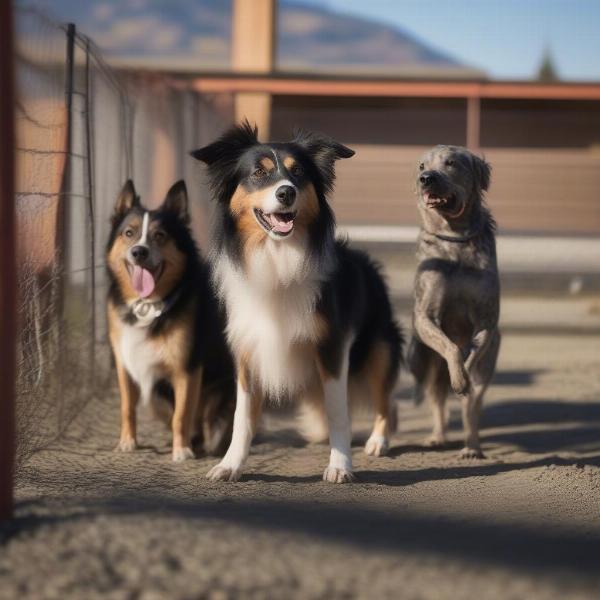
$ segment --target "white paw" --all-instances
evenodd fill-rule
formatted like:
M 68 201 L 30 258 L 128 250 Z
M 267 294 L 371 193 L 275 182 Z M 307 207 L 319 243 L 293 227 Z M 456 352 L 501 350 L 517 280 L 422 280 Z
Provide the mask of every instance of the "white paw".
M 383 436 L 377 435 L 371 435 L 367 441 L 364 450 L 367 455 L 372 456 L 378 457 L 386 455 L 389 450 L 389 444 L 387 438 Z
M 325 470 L 323 476 L 323 480 L 328 482 L 335 483 L 346 483 L 355 481 L 356 479 L 352 472 L 348 470 L 329 466 Z
M 465 447 L 459 452 L 459 457 L 463 459 L 481 459 L 485 457 L 480 447 L 474 448 L 469 447 Z
M 214 481 L 226 481 L 233 482 L 238 481 L 241 475 L 241 469 L 235 469 L 231 467 L 219 463 L 208 472 L 206 476 L 209 480 Z
M 446 443 L 446 438 L 442 435 L 432 434 L 423 440 L 423 446 L 431 448 L 440 448 L 444 447 Z
M 187 447 L 181 447 L 179 448 L 173 448 L 172 457 L 172 461 L 176 463 L 180 463 L 185 461 L 189 459 L 193 459 L 195 457 L 193 452 L 191 448 Z
M 131 438 L 125 438 L 121 439 L 115 448 L 115 451 L 120 452 L 126 452 L 126 453 L 134 451 L 137 447 L 135 439 Z

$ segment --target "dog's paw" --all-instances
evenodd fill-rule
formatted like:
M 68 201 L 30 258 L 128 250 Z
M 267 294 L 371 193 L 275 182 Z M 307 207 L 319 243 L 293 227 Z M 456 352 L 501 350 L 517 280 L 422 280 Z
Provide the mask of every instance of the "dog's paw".
M 370 436 L 365 445 L 364 450 L 367 455 L 372 456 L 378 457 L 383 456 L 387 454 L 389 450 L 389 445 L 387 437 L 374 434 Z
M 450 370 L 451 387 L 455 394 L 460 395 L 464 395 L 468 393 L 470 386 L 469 378 L 467 373 L 463 365 L 455 365 L 455 367 Z
M 325 470 L 323 476 L 323 480 L 328 482 L 335 483 L 345 483 L 354 482 L 356 479 L 354 475 L 351 471 L 344 469 L 328 466 Z
M 214 467 L 208 472 L 206 476 L 208 480 L 215 481 L 226 481 L 233 482 L 238 481 L 241 475 L 241 469 L 237 469 L 224 465 L 220 463 Z
M 482 451 L 479 447 L 475 448 L 466 446 L 459 452 L 459 457 L 462 459 L 481 459 L 486 458 Z
M 181 447 L 177 448 L 173 448 L 172 455 L 172 461 L 176 463 L 180 463 L 185 461 L 189 459 L 193 459 L 195 456 L 192 449 L 189 447 Z
M 127 453 L 132 452 L 137 449 L 137 444 L 135 439 L 131 438 L 121 438 L 114 450 L 117 452 L 122 452 Z
M 445 436 L 436 434 L 432 434 L 424 439 L 423 444 L 425 447 L 432 448 L 443 448 L 446 444 L 446 440 Z

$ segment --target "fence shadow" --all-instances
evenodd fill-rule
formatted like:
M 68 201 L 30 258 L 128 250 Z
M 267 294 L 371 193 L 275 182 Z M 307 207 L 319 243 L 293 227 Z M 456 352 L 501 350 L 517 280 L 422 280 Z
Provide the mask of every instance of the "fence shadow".
M 519 570 L 534 571 L 551 576 L 553 570 L 597 578 L 597 553 L 600 542 L 599 536 L 515 524 L 511 525 L 478 518 L 458 519 L 440 515 L 428 516 L 409 510 L 400 512 L 376 509 L 362 505 L 345 505 L 338 502 L 314 505 L 291 500 L 263 501 L 248 501 L 238 497 L 231 502 L 201 500 L 192 502 L 181 501 L 162 494 L 149 495 L 142 490 L 132 489 L 109 498 L 97 498 L 86 501 L 84 510 L 65 517 L 22 518 L 2 528 L 4 540 L 44 526 L 89 519 L 99 514 L 114 516 L 127 515 L 172 516 L 189 521 L 190 527 L 199 527 L 205 522 L 232 524 L 248 529 L 306 535 L 315 540 L 349 545 L 364 551 L 385 551 L 393 553 L 411 553 L 464 559 L 475 565 L 498 565 Z

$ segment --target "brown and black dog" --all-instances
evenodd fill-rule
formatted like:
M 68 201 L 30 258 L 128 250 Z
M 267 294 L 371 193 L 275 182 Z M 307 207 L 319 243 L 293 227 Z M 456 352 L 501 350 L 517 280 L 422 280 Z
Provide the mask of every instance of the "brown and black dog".
M 427 443 L 432 446 L 444 445 L 446 438 L 445 400 L 450 386 L 461 398 L 465 445 L 460 455 L 467 458 L 483 457 L 479 439 L 479 420 L 483 396 L 494 372 L 500 341 L 498 326 L 500 293 L 495 244 L 495 223 L 483 199 L 483 193 L 489 188 L 490 166 L 482 159 L 464 148 L 453 146 L 437 146 L 425 154 L 420 163 L 417 184 L 420 211 L 423 223 L 418 242 L 418 266 L 415 285 L 414 331 L 409 360 L 410 367 L 416 379 L 418 400 L 425 398 L 431 403 L 433 414 L 433 433 Z
M 235 401 L 235 380 L 233 364 L 224 336 L 224 315 L 213 292 L 208 264 L 201 259 L 189 227 L 188 201 L 185 183 L 181 180 L 171 187 L 162 205 L 156 210 L 147 210 L 140 202 L 131 180 L 124 185 L 116 204 L 107 249 L 107 263 L 109 280 L 108 307 L 109 336 L 115 359 L 121 398 L 121 434 L 117 450 L 130 451 L 136 448 L 136 407 L 139 399 L 171 422 L 173 437 L 172 459 L 177 462 L 193 457 L 192 438 L 199 434 L 205 450 L 210 453 L 220 452 L 229 442 Z

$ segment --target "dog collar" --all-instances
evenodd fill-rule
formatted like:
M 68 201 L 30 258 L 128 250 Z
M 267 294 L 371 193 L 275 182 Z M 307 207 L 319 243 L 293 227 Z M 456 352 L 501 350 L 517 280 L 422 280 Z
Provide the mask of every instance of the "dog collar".
M 459 243 L 466 243 L 479 236 L 481 232 L 477 231 L 468 235 L 460 236 L 453 236 L 441 234 L 436 233 L 425 230 L 426 233 L 444 241 Z
M 159 317 L 167 313 L 175 303 L 181 294 L 181 288 L 178 288 L 163 300 L 152 301 L 144 298 L 139 298 L 131 303 L 129 306 L 131 313 L 136 317 L 136 326 L 143 327 L 150 325 Z
M 136 325 L 142 327 L 150 324 L 164 312 L 164 307 L 165 303 L 161 300 L 157 301 L 151 301 L 144 298 L 139 298 L 133 302 L 130 306 L 131 313 L 136 317 Z

